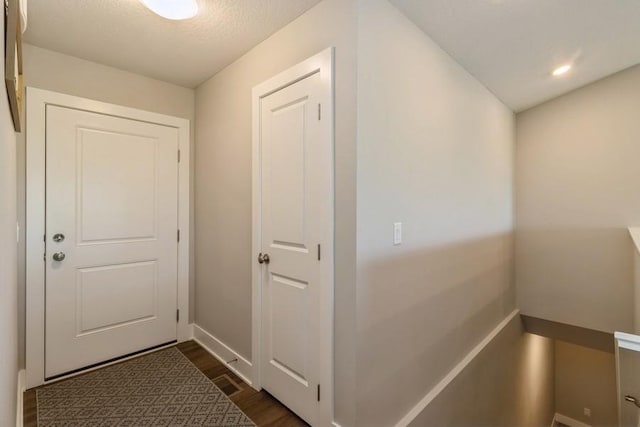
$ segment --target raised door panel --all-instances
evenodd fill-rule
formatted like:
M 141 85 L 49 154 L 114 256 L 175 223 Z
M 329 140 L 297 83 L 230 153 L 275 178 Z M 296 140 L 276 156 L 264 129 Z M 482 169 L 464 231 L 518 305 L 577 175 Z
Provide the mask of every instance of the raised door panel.
M 155 138 L 99 130 L 79 128 L 78 132 L 77 199 L 78 243 L 91 243 L 138 239 L 151 239 L 156 237 L 157 215 L 157 163 L 159 141 Z
M 269 145 L 270 151 L 270 204 L 270 234 L 272 238 L 271 245 L 278 245 L 283 249 L 307 249 L 305 231 L 306 213 L 307 209 L 306 196 L 307 192 L 305 174 L 306 165 L 305 124 L 309 106 L 308 97 L 303 98 L 268 111 L 271 123 L 270 129 L 271 133 L 269 140 L 274 142 Z
M 97 267 L 81 268 L 77 270 L 77 292 L 76 309 L 77 329 L 76 336 L 99 332 L 107 328 L 115 328 L 133 323 L 153 320 L 157 315 L 157 303 L 158 285 L 157 260 L 150 261 Z M 112 309 L 104 310 L 105 305 Z
M 307 353 L 309 336 L 308 320 L 309 306 L 309 300 L 308 283 L 274 274 L 271 275 L 271 294 L 269 310 L 271 314 L 271 332 L 267 350 L 271 365 L 280 370 L 284 374 L 299 382 L 305 387 L 309 386 L 308 375 L 309 362 Z

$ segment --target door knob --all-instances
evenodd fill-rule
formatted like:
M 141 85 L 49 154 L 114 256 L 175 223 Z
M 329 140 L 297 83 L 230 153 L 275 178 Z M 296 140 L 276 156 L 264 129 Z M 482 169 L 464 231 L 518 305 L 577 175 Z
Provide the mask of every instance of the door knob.
M 625 401 L 632 403 L 637 407 L 640 408 L 640 404 L 637 399 L 633 396 L 629 395 L 625 395 L 624 398 Z
M 56 252 L 58 253 L 54 253 L 52 257 L 54 261 L 58 261 L 59 262 L 64 260 L 66 256 L 64 252 Z
M 264 263 L 269 264 L 270 260 L 270 258 L 268 254 L 264 254 L 260 253 L 258 256 L 258 261 L 261 265 L 262 264 Z

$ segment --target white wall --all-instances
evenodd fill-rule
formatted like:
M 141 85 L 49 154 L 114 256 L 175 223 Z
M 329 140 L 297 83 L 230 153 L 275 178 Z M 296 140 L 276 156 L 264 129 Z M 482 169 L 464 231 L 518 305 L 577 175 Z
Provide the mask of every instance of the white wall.
M 523 314 L 559 322 L 607 332 L 633 330 L 633 245 L 626 227 L 640 225 L 640 142 L 640 65 L 619 73 L 517 115 L 517 185 L 516 210 L 517 214 L 516 261 L 518 302 Z
M 17 218 L 16 195 L 16 135 L 14 131 L 3 80 L 0 90 L 0 425 L 5 426 L 15 425 L 16 419 L 16 384 L 18 368 L 18 325 L 17 264 L 16 224 Z M 4 55 L 0 55 L 0 70 L 4 70 Z M 0 34 L 4 34 L 4 20 L 0 20 Z
M 25 43 L 23 53 L 25 86 L 29 86 L 159 113 L 191 119 L 192 133 L 192 147 L 194 139 L 193 133 L 195 112 L 194 90 L 155 80 L 147 77 L 33 46 Z M 20 241 L 24 242 L 25 224 L 25 149 L 24 134 L 20 134 L 18 145 L 18 213 L 22 233 Z M 20 349 L 22 354 L 24 347 L 25 286 L 25 248 L 23 243 L 20 248 L 19 274 L 20 292 Z M 193 178 L 191 176 L 192 206 L 192 220 L 194 215 Z M 194 277 L 192 265 L 190 279 L 192 292 Z M 192 223 L 192 247 L 191 251 L 193 264 L 193 220 Z M 23 356 L 21 353 L 20 362 L 24 366 Z
M 357 286 L 357 411 L 358 426 L 392 426 L 410 409 L 515 307 L 515 293 L 513 280 L 512 209 L 514 138 L 514 114 L 386 0 L 362 0 L 360 4 L 358 43 Z M 393 222 L 403 222 L 404 242 L 399 246 L 393 246 Z
M 245 357 L 251 359 L 251 267 L 256 255 L 251 252 L 251 95 L 252 87 L 330 46 L 335 46 L 336 63 L 335 180 L 336 184 L 335 241 L 336 248 L 335 294 L 336 298 L 335 317 L 336 344 L 335 373 L 336 386 L 335 411 L 337 421 L 345 426 L 354 425 L 355 363 L 354 333 L 355 327 L 355 189 L 356 20 L 356 0 L 325 0 L 257 46 L 196 89 L 196 323 Z

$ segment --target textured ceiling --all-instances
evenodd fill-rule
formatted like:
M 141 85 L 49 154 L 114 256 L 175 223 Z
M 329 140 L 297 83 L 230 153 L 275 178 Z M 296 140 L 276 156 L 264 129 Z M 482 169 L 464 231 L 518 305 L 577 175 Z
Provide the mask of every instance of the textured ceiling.
M 515 111 L 520 111 L 640 62 L 640 0 L 390 0 L 463 66 Z M 138 0 L 29 0 L 29 20 L 25 41 L 35 45 L 189 87 L 195 87 L 321 0 L 198 0 L 201 11 L 197 17 L 184 21 L 168 21 L 147 10 Z M 551 78 L 551 68 L 568 61 L 576 62 L 574 69 L 561 78 Z
M 199 0 L 200 12 L 195 18 L 183 21 L 171 21 L 161 18 L 147 9 L 137 0 L 29 0 L 28 23 L 25 41 L 31 44 L 159 79 L 188 87 L 195 87 L 316 4 L 319 0 Z
M 517 112 L 621 70 L 640 63 L 640 0 L 390 0 L 408 17 L 472 74 L 484 84 L 506 104 Z M 561 78 L 552 78 L 549 73 L 555 66 L 575 60 L 575 67 Z

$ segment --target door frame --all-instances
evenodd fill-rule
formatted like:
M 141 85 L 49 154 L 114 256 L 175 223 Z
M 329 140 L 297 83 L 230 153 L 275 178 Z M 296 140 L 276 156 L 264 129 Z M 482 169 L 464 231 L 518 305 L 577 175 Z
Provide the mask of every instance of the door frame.
M 180 312 L 180 317 L 177 323 L 177 342 L 189 340 L 189 240 L 190 186 L 189 182 L 190 160 L 190 120 L 102 102 L 40 89 L 28 87 L 26 91 L 26 292 L 26 387 L 31 388 L 48 382 L 45 378 L 45 265 L 43 258 L 46 248 L 44 238 L 45 234 L 46 180 L 45 170 L 46 150 L 46 105 L 53 105 L 167 126 L 176 128 L 178 132 L 178 148 L 180 152 L 180 161 L 178 167 L 178 226 L 181 231 L 178 244 L 177 307 Z
M 320 426 L 330 426 L 333 422 L 333 403 L 334 389 L 333 385 L 334 345 L 334 214 L 335 175 L 334 140 L 334 48 L 330 47 L 254 87 L 252 91 L 252 244 L 252 373 L 253 388 L 262 389 L 261 374 L 262 342 L 262 275 L 260 267 L 256 259 L 261 250 L 262 240 L 261 214 L 262 208 L 261 161 L 260 151 L 261 143 L 260 133 L 261 99 L 273 93 L 316 73 L 320 73 L 322 86 L 321 91 L 322 117 L 327 119 L 321 122 L 330 138 L 331 178 L 328 192 L 325 196 L 332 214 L 330 220 L 329 247 L 322 249 L 327 259 L 322 276 L 327 278 L 323 286 L 321 305 L 323 316 L 320 322 L 321 328 L 320 359 L 320 375 L 322 387 L 322 394 L 325 398 L 320 400 Z

